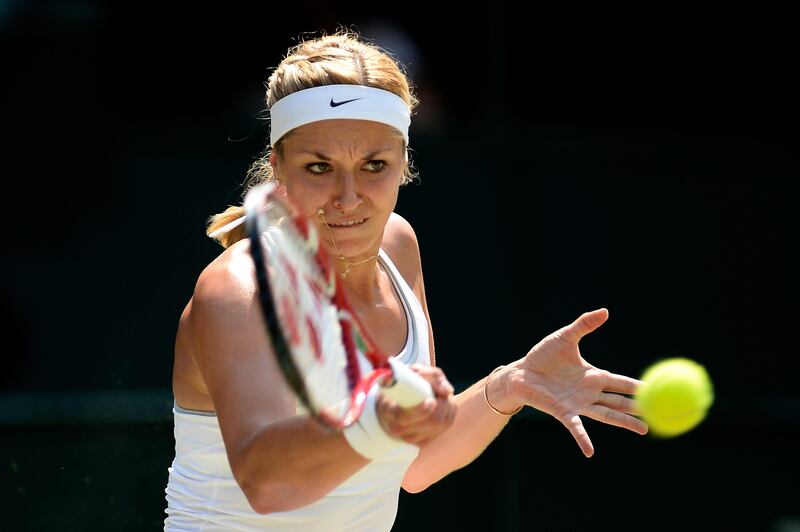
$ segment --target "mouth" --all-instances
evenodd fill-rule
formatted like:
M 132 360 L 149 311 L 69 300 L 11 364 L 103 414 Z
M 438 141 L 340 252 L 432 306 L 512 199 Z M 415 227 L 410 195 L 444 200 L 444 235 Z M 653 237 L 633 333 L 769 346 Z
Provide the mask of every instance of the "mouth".
M 369 218 L 362 218 L 360 219 L 352 220 L 334 223 L 328 223 L 327 225 L 332 228 L 346 228 L 355 227 L 364 224 Z

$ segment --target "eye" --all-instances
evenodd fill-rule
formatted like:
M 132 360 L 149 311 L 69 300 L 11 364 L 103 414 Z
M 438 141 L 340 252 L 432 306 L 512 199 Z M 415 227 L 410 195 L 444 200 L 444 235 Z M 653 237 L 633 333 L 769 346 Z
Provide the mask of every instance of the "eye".
M 371 160 L 366 164 L 365 168 L 366 170 L 374 173 L 378 173 L 385 169 L 387 165 L 386 161 L 380 160 Z
M 310 173 L 315 175 L 319 175 L 324 173 L 330 170 L 330 164 L 323 162 L 317 162 L 311 163 L 306 165 L 306 170 Z

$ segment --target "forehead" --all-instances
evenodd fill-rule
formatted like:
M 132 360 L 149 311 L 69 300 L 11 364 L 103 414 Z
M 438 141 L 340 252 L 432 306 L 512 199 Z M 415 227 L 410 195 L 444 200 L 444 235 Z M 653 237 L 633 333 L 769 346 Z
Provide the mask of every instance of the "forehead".
M 283 148 L 286 153 L 291 153 L 306 150 L 312 150 L 323 151 L 327 153 L 350 152 L 371 152 L 387 149 L 402 151 L 403 145 L 403 136 L 391 126 L 381 123 L 362 120 L 340 119 L 333 119 L 315 122 L 298 127 L 284 140 Z

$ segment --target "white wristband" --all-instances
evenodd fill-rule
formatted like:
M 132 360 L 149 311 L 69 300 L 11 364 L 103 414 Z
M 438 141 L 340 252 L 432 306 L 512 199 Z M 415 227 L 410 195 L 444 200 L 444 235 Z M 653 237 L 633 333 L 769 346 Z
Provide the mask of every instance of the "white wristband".
M 377 398 L 380 393 L 380 386 L 376 384 L 372 387 L 367 396 L 363 411 L 358 420 L 343 431 L 345 437 L 353 449 L 366 458 L 374 460 L 399 447 L 406 445 L 403 441 L 394 438 L 385 432 L 380 423 L 377 413 Z

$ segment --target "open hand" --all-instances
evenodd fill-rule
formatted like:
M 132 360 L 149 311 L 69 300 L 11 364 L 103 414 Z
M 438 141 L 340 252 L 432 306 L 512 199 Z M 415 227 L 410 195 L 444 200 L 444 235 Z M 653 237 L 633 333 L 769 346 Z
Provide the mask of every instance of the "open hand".
M 579 416 L 585 416 L 604 423 L 627 429 L 640 434 L 646 434 L 648 429 L 645 423 L 632 415 L 636 412 L 636 404 L 628 395 L 634 394 L 641 381 L 626 376 L 614 374 L 591 365 L 582 358 L 579 348 L 580 339 L 595 330 L 608 319 L 608 311 L 602 308 L 597 310 L 585 313 L 572 323 L 550 334 L 534 346 L 524 358 L 514 364 L 515 370 L 508 374 L 510 393 L 520 401 L 553 416 L 566 426 L 586 456 L 591 457 L 595 450 Z

